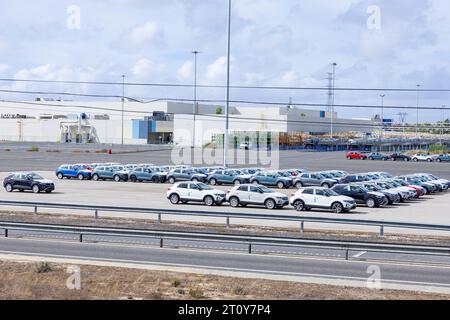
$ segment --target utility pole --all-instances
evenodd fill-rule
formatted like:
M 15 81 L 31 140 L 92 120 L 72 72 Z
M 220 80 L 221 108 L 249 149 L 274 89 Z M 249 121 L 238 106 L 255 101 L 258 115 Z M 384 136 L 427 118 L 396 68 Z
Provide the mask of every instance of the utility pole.
M 442 145 L 444 138 L 444 134 L 445 118 L 445 113 L 446 105 L 442 105 L 442 115 L 441 132 L 441 140 L 440 144 Z
M 382 94 L 380 95 L 381 99 L 381 135 L 383 138 L 384 132 L 384 99 L 386 95 L 384 94 Z
M 334 130 L 333 131 L 334 121 L 334 113 L 335 95 L 335 85 L 336 69 L 337 63 L 333 63 L 331 64 L 332 68 L 332 97 L 331 102 L 332 100 L 331 106 L 331 110 L 330 129 L 330 134 L 332 140 L 334 135 L 333 136 Z
M 419 94 L 420 84 L 418 84 L 416 85 L 417 89 L 417 98 L 416 115 L 416 139 L 418 139 L 419 127 Z
M 122 75 L 122 103 L 121 122 L 121 144 L 124 145 L 124 116 L 125 98 L 125 75 Z
M 192 148 L 195 148 L 195 140 L 196 122 L 197 104 L 197 57 L 200 52 L 195 50 L 191 52 L 194 54 L 194 95 L 193 114 L 193 129 L 192 144 Z
M 223 166 L 226 168 L 228 165 L 227 159 L 228 145 L 229 121 L 229 110 L 230 88 L 230 64 L 231 42 L 231 16 L 232 2 L 233 1 L 229 0 L 228 5 L 228 34 L 227 57 L 227 85 L 226 96 L 225 121 L 224 144 L 223 153 L 224 151 L 223 160 Z

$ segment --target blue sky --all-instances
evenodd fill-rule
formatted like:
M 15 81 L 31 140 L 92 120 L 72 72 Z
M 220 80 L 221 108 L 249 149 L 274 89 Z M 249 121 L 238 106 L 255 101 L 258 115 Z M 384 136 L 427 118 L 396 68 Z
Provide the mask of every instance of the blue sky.
M 450 89 L 450 17 L 450 2 L 446 0 L 413 1 L 407 0 L 335 0 L 234 0 L 232 24 L 232 60 L 231 75 L 232 85 L 260 85 L 325 87 L 330 62 L 338 62 L 336 87 L 412 88 L 419 82 L 423 88 Z M 99 81 L 121 81 L 120 76 L 125 73 L 129 82 L 193 83 L 192 49 L 201 51 L 198 70 L 199 84 L 225 84 L 227 0 L 72 0 L 0 1 L 0 78 Z M 298 103 L 326 103 L 326 91 L 265 91 L 233 90 L 232 99 L 288 101 L 290 96 Z M 0 83 L 2 89 L 46 90 L 120 94 L 121 88 L 72 85 L 13 84 Z M 167 88 L 127 88 L 127 95 L 149 98 L 171 97 L 176 98 L 192 98 L 192 90 Z M 336 104 L 380 105 L 379 92 L 337 92 Z M 421 93 L 420 104 L 431 107 L 450 106 L 450 93 Z M 416 106 L 416 93 L 387 93 L 385 100 L 387 105 Z M 224 91 L 220 89 L 201 89 L 198 94 L 200 99 L 224 99 Z M 357 110 L 341 109 L 340 114 L 358 117 L 371 116 L 376 110 Z M 80 10 L 80 28 L 67 27 L 74 13 L 68 10 L 73 5 Z M 374 11 L 367 12 L 374 5 L 379 8 L 379 28 L 367 27 Z M 423 119 L 434 120 L 441 117 L 441 111 L 423 112 Z M 19 98 L 25 97 L 0 93 L 0 97 Z M 399 110 L 387 110 L 387 115 L 394 115 Z M 407 119 L 414 121 L 414 110 Z

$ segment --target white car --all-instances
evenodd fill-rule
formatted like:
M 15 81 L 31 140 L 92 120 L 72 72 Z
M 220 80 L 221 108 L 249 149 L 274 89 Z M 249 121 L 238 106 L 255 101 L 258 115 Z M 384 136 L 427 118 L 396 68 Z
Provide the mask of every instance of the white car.
M 244 185 L 236 186 L 230 190 L 227 194 L 226 199 L 230 204 L 233 207 L 252 205 L 259 205 L 264 206 L 268 209 L 272 209 L 281 208 L 289 204 L 289 200 L 287 196 L 282 193 L 276 192 L 264 186 L 260 185 L 246 184 L 242 184 Z
M 348 212 L 353 209 L 357 206 L 356 202 L 352 197 L 342 196 L 333 191 L 332 190 L 320 187 L 311 187 L 309 188 L 303 188 L 299 190 L 293 194 L 290 200 L 290 204 L 298 211 L 309 210 L 313 208 L 327 209 L 331 210 L 336 213 Z
M 415 154 L 412 158 L 412 161 L 419 162 L 419 161 L 423 161 L 432 162 L 434 160 L 432 156 L 430 155 L 425 154 L 421 153 L 417 153 L 419 154 Z
M 211 187 L 203 183 L 197 182 L 182 182 L 174 185 L 169 189 L 167 193 L 167 197 L 171 203 L 175 205 L 181 202 L 181 203 L 185 204 L 189 202 L 199 202 L 204 203 L 208 206 L 216 205 L 220 205 L 225 202 L 226 194 L 224 191 L 211 188 Z

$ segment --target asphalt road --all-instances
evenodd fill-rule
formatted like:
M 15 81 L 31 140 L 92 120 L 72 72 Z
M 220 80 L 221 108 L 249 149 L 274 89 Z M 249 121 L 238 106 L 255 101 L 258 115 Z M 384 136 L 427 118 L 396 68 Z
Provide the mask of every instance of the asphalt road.
M 366 282 L 371 273 L 371 267 L 379 268 L 382 288 L 408 288 L 412 290 L 425 291 L 445 292 L 450 293 L 450 269 L 442 266 L 428 266 L 361 261 L 344 261 L 335 259 L 307 258 L 265 255 L 258 254 L 228 253 L 215 251 L 164 249 L 145 247 L 63 242 L 64 241 L 0 239 L 0 254 L 10 254 L 26 256 L 42 256 L 50 258 L 61 258 L 94 261 L 129 263 L 144 265 L 159 265 L 167 268 L 176 267 L 189 268 L 190 272 L 197 272 L 201 269 L 210 271 L 219 270 L 236 274 L 272 276 L 288 277 L 309 282 L 313 279 L 324 279 L 330 284 L 337 282 L 344 284 L 354 281 Z
M 110 155 L 106 154 L 87 153 L 80 150 L 74 151 L 68 149 L 61 152 L 48 152 L 44 151 L 34 152 L 29 152 L 24 149 L 11 149 L 7 151 L 0 146 L 0 172 L 31 170 L 38 170 L 45 171 L 54 170 L 63 163 L 84 163 L 107 162 L 132 163 L 152 163 L 158 165 L 170 165 L 178 157 L 173 155 L 171 150 L 160 150 L 114 154 Z M 425 172 L 434 174 L 450 180 L 450 163 L 420 163 L 406 162 L 346 160 L 344 152 L 334 152 L 326 153 L 294 151 L 281 151 L 275 163 L 279 163 L 279 168 L 300 168 L 312 171 L 339 169 L 352 173 L 356 173 L 372 171 L 387 171 L 393 174 L 398 175 L 419 172 Z M 217 157 L 218 161 L 215 165 L 221 165 L 222 156 L 218 153 Z M 259 165 L 250 163 L 249 165 L 254 167 Z M 245 154 L 238 159 L 244 160 Z

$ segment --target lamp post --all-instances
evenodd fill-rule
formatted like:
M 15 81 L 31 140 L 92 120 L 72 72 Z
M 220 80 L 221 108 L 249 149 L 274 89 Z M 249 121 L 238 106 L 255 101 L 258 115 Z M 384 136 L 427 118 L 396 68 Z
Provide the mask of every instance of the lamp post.
M 199 51 L 194 50 L 193 52 L 192 50 L 192 54 L 194 54 L 194 94 L 193 113 L 193 129 L 192 144 L 192 148 L 195 148 L 195 139 L 196 123 L 197 103 L 197 62 Z
M 381 136 L 385 135 L 384 134 L 384 99 L 386 95 L 384 94 L 382 94 L 380 95 L 381 99 Z
M 125 96 L 125 75 L 122 75 L 122 103 L 121 120 L 121 143 L 123 146 L 124 142 L 124 114 Z
M 226 168 L 228 165 L 227 159 L 228 145 L 229 118 L 229 110 L 230 88 L 230 63 L 231 41 L 231 17 L 232 1 L 230 0 L 228 2 L 228 26 L 227 61 L 227 83 L 226 96 L 225 119 L 224 144 L 223 153 L 224 151 L 223 158 L 223 166 Z
M 334 128 L 333 129 L 334 123 L 334 112 L 335 94 L 335 83 L 336 69 L 337 63 L 331 63 L 332 69 L 332 89 L 331 110 L 330 129 L 330 133 L 331 139 L 333 138 Z
M 418 139 L 419 120 L 419 94 L 420 84 L 418 84 L 416 85 L 417 89 L 417 94 L 416 99 L 417 97 L 416 114 L 416 139 Z

